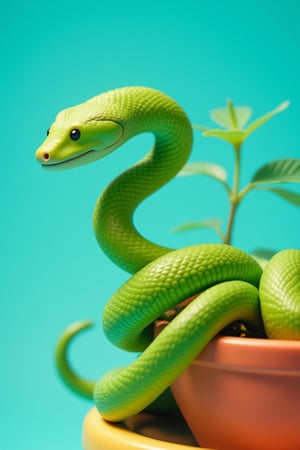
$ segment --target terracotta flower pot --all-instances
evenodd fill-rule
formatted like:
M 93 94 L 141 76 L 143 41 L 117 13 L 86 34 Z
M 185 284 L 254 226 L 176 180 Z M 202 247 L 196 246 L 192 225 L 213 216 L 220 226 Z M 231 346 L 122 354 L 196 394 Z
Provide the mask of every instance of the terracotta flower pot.
M 184 417 L 199 444 L 203 446 L 221 450 L 296 450 L 300 448 L 300 342 L 234 337 L 216 337 L 181 376 L 172 385 L 173 394 Z
M 288 341 L 221 336 L 214 339 L 173 384 L 171 388 L 182 414 L 200 447 L 205 448 L 223 450 L 300 450 L 300 341 Z M 112 450 L 116 448 L 133 449 L 144 448 L 150 450 L 198 448 L 182 422 L 175 423 L 172 417 L 171 424 L 164 418 L 143 413 L 121 424 L 112 424 L 105 422 L 94 407 L 88 414 L 85 420 L 83 430 L 83 442 L 85 450 Z M 166 326 L 166 322 L 161 321 L 156 324 L 156 335 Z

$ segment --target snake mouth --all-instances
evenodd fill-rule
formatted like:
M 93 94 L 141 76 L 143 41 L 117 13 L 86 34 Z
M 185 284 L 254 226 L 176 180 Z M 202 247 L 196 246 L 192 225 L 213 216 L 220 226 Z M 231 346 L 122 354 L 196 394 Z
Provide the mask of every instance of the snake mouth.
M 47 168 L 63 165 L 76 160 L 83 158 L 87 155 L 97 150 L 91 149 L 81 154 L 77 155 L 73 157 L 62 161 L 58 161 L 51 163 L 42 163 L 42 167 Z

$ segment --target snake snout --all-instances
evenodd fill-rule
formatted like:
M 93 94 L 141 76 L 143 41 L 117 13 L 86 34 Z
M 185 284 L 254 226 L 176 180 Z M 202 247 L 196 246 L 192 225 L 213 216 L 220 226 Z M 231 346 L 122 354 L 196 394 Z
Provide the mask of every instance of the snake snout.
M 39 148 L 36 152 L 36 158 L 39 162 L 44 163 L 49 161 L 51 157 L 50 152 L 47 151 L 42 149 L 43 148 Z
M 46 152 L 42 155 L 43 162 L 44 161 L 48 161 L 50 158 L 50 154 Z

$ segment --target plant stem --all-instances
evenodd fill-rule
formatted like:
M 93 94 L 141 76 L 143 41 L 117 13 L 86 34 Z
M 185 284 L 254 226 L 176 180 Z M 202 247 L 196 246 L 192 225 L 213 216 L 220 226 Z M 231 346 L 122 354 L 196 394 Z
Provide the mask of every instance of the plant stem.
M 228 221 L 226 235 L 225 233 L 224 243 L 230 245 L 232 240 L 232 234 L 234 222 L 236 214 L 236 211 L 240 201 L 239 192 L 240 171 L 241 159 L 241 144 L 235 144 L 234 147 L 235 160 L 234 167 L 234 173 L 233 186 L 230 197 L 230 209 Z

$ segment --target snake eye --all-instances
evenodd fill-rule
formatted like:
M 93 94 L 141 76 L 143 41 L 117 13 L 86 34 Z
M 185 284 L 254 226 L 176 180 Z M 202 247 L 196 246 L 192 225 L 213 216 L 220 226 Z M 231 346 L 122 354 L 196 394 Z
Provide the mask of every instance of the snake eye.
M 70 133 L 70 138 L 75 141 L 79 139 L 81 135 L 80 130 L 76 129 L 72 129 Z
M 48 128 L 46 135 L 47 133 L 47 137 L 48 136 L 50 132 L 50 128 Z

